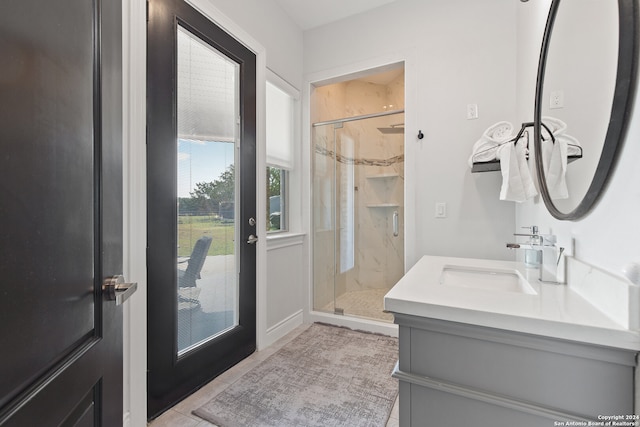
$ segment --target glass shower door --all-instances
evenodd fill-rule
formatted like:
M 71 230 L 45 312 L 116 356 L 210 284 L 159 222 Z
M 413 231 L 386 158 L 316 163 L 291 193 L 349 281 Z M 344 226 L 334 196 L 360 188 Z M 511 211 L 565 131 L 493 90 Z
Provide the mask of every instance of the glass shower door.
M 314 127 L 314 309 L 321 311 L 392 322 L 391 315 L 383 312 L 383 297 L 404 273 L 404 238 L 403 234 L 404 200 L 404 142 L 403 113 L 358 120 L 348 120 Z
M 335 226 L 335 174 L 336 170 L 335 157 L 335 139 L 333 124 L 313 128 L 314 156 L 313 173 L 313 226 L 314 234 L 313 245 L 314 261 L 313 268 L 314 280 L 313 293 L 314 309 L 322 311 L 335 312 L 335 279 L 336 275 L 335 254 L 336 245 Z

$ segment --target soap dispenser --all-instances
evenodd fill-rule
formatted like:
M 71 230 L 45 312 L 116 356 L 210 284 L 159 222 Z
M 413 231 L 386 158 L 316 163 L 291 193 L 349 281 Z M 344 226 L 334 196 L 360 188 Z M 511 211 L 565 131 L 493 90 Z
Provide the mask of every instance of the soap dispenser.
M 532 249 L 526 249 L 524 256 L 524 263 L 526 267 L 531 268 L 539 268 L 541 264 L 542 257 L 542 253 L 540 250 Z M 530 231 L 528 244 L 538 246 L 542 244 L 542 240 L 537 226 L 534 225 L 529 227 L 521 227 L 530 230 Z

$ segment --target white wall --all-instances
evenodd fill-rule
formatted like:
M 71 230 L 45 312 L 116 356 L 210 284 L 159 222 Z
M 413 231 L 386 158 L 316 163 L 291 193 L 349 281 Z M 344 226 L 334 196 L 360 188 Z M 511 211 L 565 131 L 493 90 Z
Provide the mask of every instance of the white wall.
M 590 264 L 597 266 L 614 274 L 620 275 L 622 268 L 630 262 L 640 262 L 640 227 L 637 220 L 640 210 L 640 171 L 636 163 L 640 156 L 640 115 L 638 93 L 634 94 L 636 108 L 633 114 L 624 146 L 616 169 L 610 181 L 606 192 L 592 212 L 580 221 L 558 221 L 548 214 L 542 201 L 538 200 L 521 206 L 517 210 L 516 221 L 518 225 L 538 224 L 542 232 L 552 232 L 558 236 L 560 244 L 568 247 L 573 236 L 576 242 L 576 257 Z M 527 61 L 522 60 L 519 75 L 523 77 L 518 87 L 519 111 L 533 111 L 534 97 L 530 82 L 535 82 L 535 77 L 530 81 L 531 68 L 537 61 L 537 53 L 550 1 L 526 2 L 519 19 L 519 23 L 528 23 L 533 27 L 521 36 L 520 52 L 529 51 Z M 526 85 L 524 75 L 528 77 Z
M 268 239 L 267 246 L 267 281 L 268 291 L 266 297 L 267 312 L 266 316 L 265 335 L 262 347 L 266 347 L 285 335 L 303 322 L 303 292 L 306 286 L 306 239 L 304 234 L 279 234 Z
M 302 82 L 302 57 L 303 43 L 302 30 L 291 19 L 275 0 L 210 0 L 215 7 L 265 47 L 267 59 L 267 67 L 293 86 L 299 90 Z
M 505 242 L 510 241 L 515 228 L 514 203 L 498 201 L 501 178 L 498 172 L 471 175 L 467 162 L 472 146 L 487 127 L 500 120 L 515 121 L 516 117 L 516 12 L 517 2 L 513 0 L 489 0 L 478 2 L 463 0 L 399 0 L 386 6 L 305 32 L 304 47 L 305 90 L 309 97 L 308 84 L 371 67 L 405 60 L 406 74 L 406 216 L 406 269 L 410 268 L 423 254 L 511 259 L 515 256 L 505 248 Z M 447 202 L 447 219 L 434 219 L 435 202 Z M 476 120 L 466 120 L 466 106 L 471 103 L 478 104 L 480 117 Z M 416 138 L 419 128 L 426 136 L 421 141 Z
M 516 20 L 517 24 L 517 90 L 515 94 L 517 101 L 518 121 L 534 121 L 534 106 L 537 72 L 540 49 L 549 7 L 552 0 L 538 0 L 532 2 L 518 3 Z

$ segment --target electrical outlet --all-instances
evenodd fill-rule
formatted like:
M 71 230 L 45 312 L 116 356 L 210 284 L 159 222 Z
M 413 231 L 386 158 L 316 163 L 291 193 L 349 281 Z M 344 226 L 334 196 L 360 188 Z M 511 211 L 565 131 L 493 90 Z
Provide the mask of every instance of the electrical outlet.
M 563 108 L 564 104 L 564 96 L 563 91 L 552 91 L 550 95 L 549 106 L 550 109 L 558 109 Z
M 467 107 L 467 119 L 469 120 L 478 118 L 478 105 L 476 104 L 468 104 Z
M 446 202 L 437 202 L 435 205 L 435 217 L 438 218 L 446 218 L 447 214 Z

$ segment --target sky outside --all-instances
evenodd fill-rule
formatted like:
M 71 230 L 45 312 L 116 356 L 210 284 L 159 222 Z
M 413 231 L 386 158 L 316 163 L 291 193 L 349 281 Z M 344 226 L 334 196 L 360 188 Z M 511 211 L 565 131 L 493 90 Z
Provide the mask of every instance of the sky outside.
M 178 197 L 190 197 L 190 193 L 199 182 L 211 182 L 217 179 L 228 167 L 234 163 L 234 142 L 201 141 L 178 139 Z

